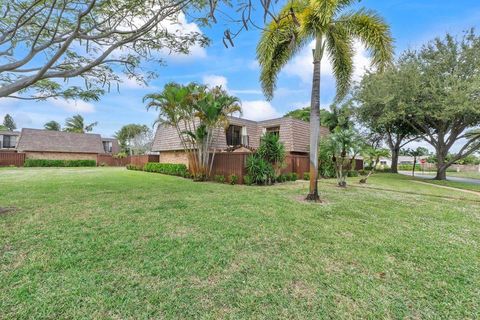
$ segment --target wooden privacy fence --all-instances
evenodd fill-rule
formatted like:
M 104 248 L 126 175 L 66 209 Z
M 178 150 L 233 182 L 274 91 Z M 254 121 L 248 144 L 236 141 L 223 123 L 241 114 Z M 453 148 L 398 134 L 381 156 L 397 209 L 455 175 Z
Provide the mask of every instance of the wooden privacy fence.
M 146 163 L 151 162 L 159 162 L 159 155 L 139 155 L 135 156 L 129 156 L 129 164 L 131 164 L 139 167 L 143 167 Z
M 216 153 L 214 159 L 212 169 L 212 176 L 219 175 L 224 175 L 228 181 L 228 176 L 233 174 L 238 176 L 238 183 L 243 184 L 243 178 L 247 173 L 245 168 L 247 157 L 253 153 L 246 152 L 229 152 L 231 153 L 224 152 L 222 153 Z M 309 157 L 305 155 L 287 155 L 285 160 L 286 164 L 286 167 L 282 169 L 282 173 L 289 173 L 296 172 L 299 178 L 302 178 L 304 173 L 309 171 Z
M 98 154 L 97 157 L 97 166 L 125 166 L 130 163 L 129 162 L 129 157 L 121 158 L 117 158 L 107 154 Z
M 19 167 L 24 165 L 25 157 L 25 153 L 7 152 L 0 152 L 0 166 L 15 166 Z
M 110 155 L 103 154 L 99 154 L 97 157 L 97 166 L 125 166 L 131 164 L 139 167 L 143 167 L 147 162 L 159 162 L 159 155 L 140 155 L 128 156 L 124 158 L 117 158 Z

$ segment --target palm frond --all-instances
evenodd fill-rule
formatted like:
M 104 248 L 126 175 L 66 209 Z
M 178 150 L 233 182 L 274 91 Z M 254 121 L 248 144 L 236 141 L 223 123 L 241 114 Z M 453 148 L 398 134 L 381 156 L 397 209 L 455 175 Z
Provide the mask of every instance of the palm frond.
M 383 18 L 374 11 L 363 8 L 357 11 L 347 13 L 339 16 L 336 23 L 344 28 L 352 35 L 360 39 L 372 55 L 372 66 L 377 68 L 381 71 L 392 62 L 393 56 L 393 40 L 390 28 Z
M 295 17 L 290 14 L 291 10 L 294 14 L 298 14 L 303 6 L 301 6 L 301 1 L 288 3 L 279 14 L 282 19 L 277 22 L 273 20 L 262 33 L 261 38 L 257 46 L 257 57 L 261 70 L 260 80 L 263 91 L 268 100 L 273 99 L 273 93 L 276 87 L 277 77 L 280 71 L 297 52 L 306 45 L 309 38 L 306 34 L 301 32 Z
M 342 100 L 347 94 L 350 87 L 354 68 L 353 63 L 354 50 L 353 47 L 353 41 L 347 30 L 341 25 L 336 25 L 334 24 L 329 27 L 329 32 L 325 33 L 327 44 L 327 51 L 332 65 L 334 77 L 336 80 L 336 101 Z

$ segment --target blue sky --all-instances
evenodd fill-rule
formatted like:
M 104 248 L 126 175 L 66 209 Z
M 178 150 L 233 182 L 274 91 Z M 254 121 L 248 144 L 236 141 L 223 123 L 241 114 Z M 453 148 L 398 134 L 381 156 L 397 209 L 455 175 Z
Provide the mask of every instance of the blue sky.
M 149 65 L 148 67 L 158 72 L 159 77 L 150 83 L 149 87 L 143 87 L 127 79 L 120 87 L 120 92 L 112 92 L 102 97 L 100 101 L 91 103 L 59 100 L 52 100 L 44 102 L 30 102 L 6 99 L 0 100 L 0 117 L 7 113 L 11 114 L 19 127 L 41 128 L 46 121 L 55 120 L 63 124 L 66 117 L 79 113 L 85 117 L 87 122 L 99 121 L 99 125 L 93 131 L 110 137 L 123 125 L 130 123 L 146 124 L 151 126 L 156 117 L 155 110 L 147 112 L 141 98 L 146 94 L 160 90 L 166 82 L 174 81 L 182 83 L 193 81 L 214 85 L 221 84 L 227 87 L 230 93 L 237 96 L 242 100 L 245 118 L 257 120 L 281 116 L 290 110 L 308 105 L 311 86 L 311 50 L 307 48 L 288 64 L 279 76 L 278 89 L 272 101 L 266 101 L 260 89 L 258 65 L 255 60 L 255 49 L 260 33 L 257 29 L 242 33 L 236 40 L 234 48 L 225 48 L 222 43 L 222 35 L 225 25 L 219 24 L 207 29 L 201 29 L 193 23 L 185 21 L 187 30 L 200 30 L 213 40 L 209 48 L 194 48 L 190 56 L 166 56 L 167 66 Z M 363 0 L 360 5 L 378 11 L 391 26 L 397 55 L 406 49 L 414 49 L 437 36 L 442 36 L 447 32 L 458 34 L 469 27 L 475 27 L 480 31 L 480 2 L 472 0 L 453 1 L 449 0 Z M 327 108 L 333 97 L 335 85 L 327 61 L 323 67 L 321 101 L 322 107 Z M 368 55 L 359 43 L 356 58 L 356 79 L 360 78 L 364 68 L 368 66 Z

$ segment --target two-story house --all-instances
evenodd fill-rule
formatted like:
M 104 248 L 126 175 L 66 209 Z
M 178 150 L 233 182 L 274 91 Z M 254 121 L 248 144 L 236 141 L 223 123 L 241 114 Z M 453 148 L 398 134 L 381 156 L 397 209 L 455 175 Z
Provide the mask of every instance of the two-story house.
M 261 137 L 264 133 L 269 132 L 279 135 L 279 139 L 285 146 L 286 151 L 290 154 L 308 154 L 309 148 L 309 136 L 310 128 L 308 122 L 303 121 L 288 117 L 274 119 L 262 121 L 254 121 L 230 116 L 228 129 L 219 128 L 215 134 L 214 142 L 211 145 L 219 152 L 227 152 L 250 151 L 259 147 Z M 159 125 L 157 129 L 152 149 L 151 151 L 160 152 L 160 162 L 167 163 L 183 163 L 188 164 L 188 160 L 183 148 L 180 138 L 177 133 L 176 129 L 170 126 Z M 328 135 L 329 132 L 327 127 L 321 127 L 320 134 L 322 136 Z

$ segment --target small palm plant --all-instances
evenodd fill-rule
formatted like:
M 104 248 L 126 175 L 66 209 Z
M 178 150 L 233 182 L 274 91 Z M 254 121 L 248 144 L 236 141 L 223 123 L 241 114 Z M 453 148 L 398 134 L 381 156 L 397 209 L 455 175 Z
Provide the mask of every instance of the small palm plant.
M 310 186 L 307 200 L 318 201 L 318 145 L 320 129 L 320 86 L 321 62 L 323 58 L 328 56 L 333 66 L 333 73 L 337 83 L 337 100 L 343 98 L 349 90 L 353 72 L 354 40 L 358 39 L 369 49 L 373 57 L 372 66 L 382 69 L 392 60 L 393 55 L 392 40 L 389 27 L 378 14 L 370 10 L 362 9 L 354 11 L 345 11 L 349 5 L 354 4 L 356 0 L 292 0 L 287 2 L 263 33 L 257 47 L 257 56 L 261 69 L 260 79 L 263 91 L 268 99 L 272 99 L 276 83 L 277 77 L 282 68 L 304 47 L 314 39 L 315 47 L 313 54 L 313 74 L 310 117 Z
M 196 180 L 205 180 L 210 176 L 216 151 L 213 141 L 218 138 L 223 129 L 229 126 L 228 116 L 242 111 L 239 99 L 229 95 L 220 87 L 209 89 L 205 86 L 192 83 L 186 86 L 174 83 L 168 83 L 162 92 L 146 95 L 143 101 L 148 101 L 147 108 L 155 108 L 160 111 L 157 123 L 175 128 L 183 146 L 189 157 L 191 169 Z
M 364 149 L 363 154 L 363 159 L 371 163 L 371 168 L 369 172 L 366 177 L 362 178 L 359 183 L 367 183 L 368 178 L 373 174 L 382 157 L 390 157 L 390 152 L 388 149 L 380 148 L 369 147 Z
M 363 141 L 359 134 L 353 129 L 344 129 L 337 127 L 333 133 L 328 137 L 327 147 L 331 153 L 335 166 L 335 170 L 337 181 L 339 187 L 347 187 L 346 176 L 347 176 L 346 171 L 350 168 L 353 161 L 359 150 L 363 145 Z

